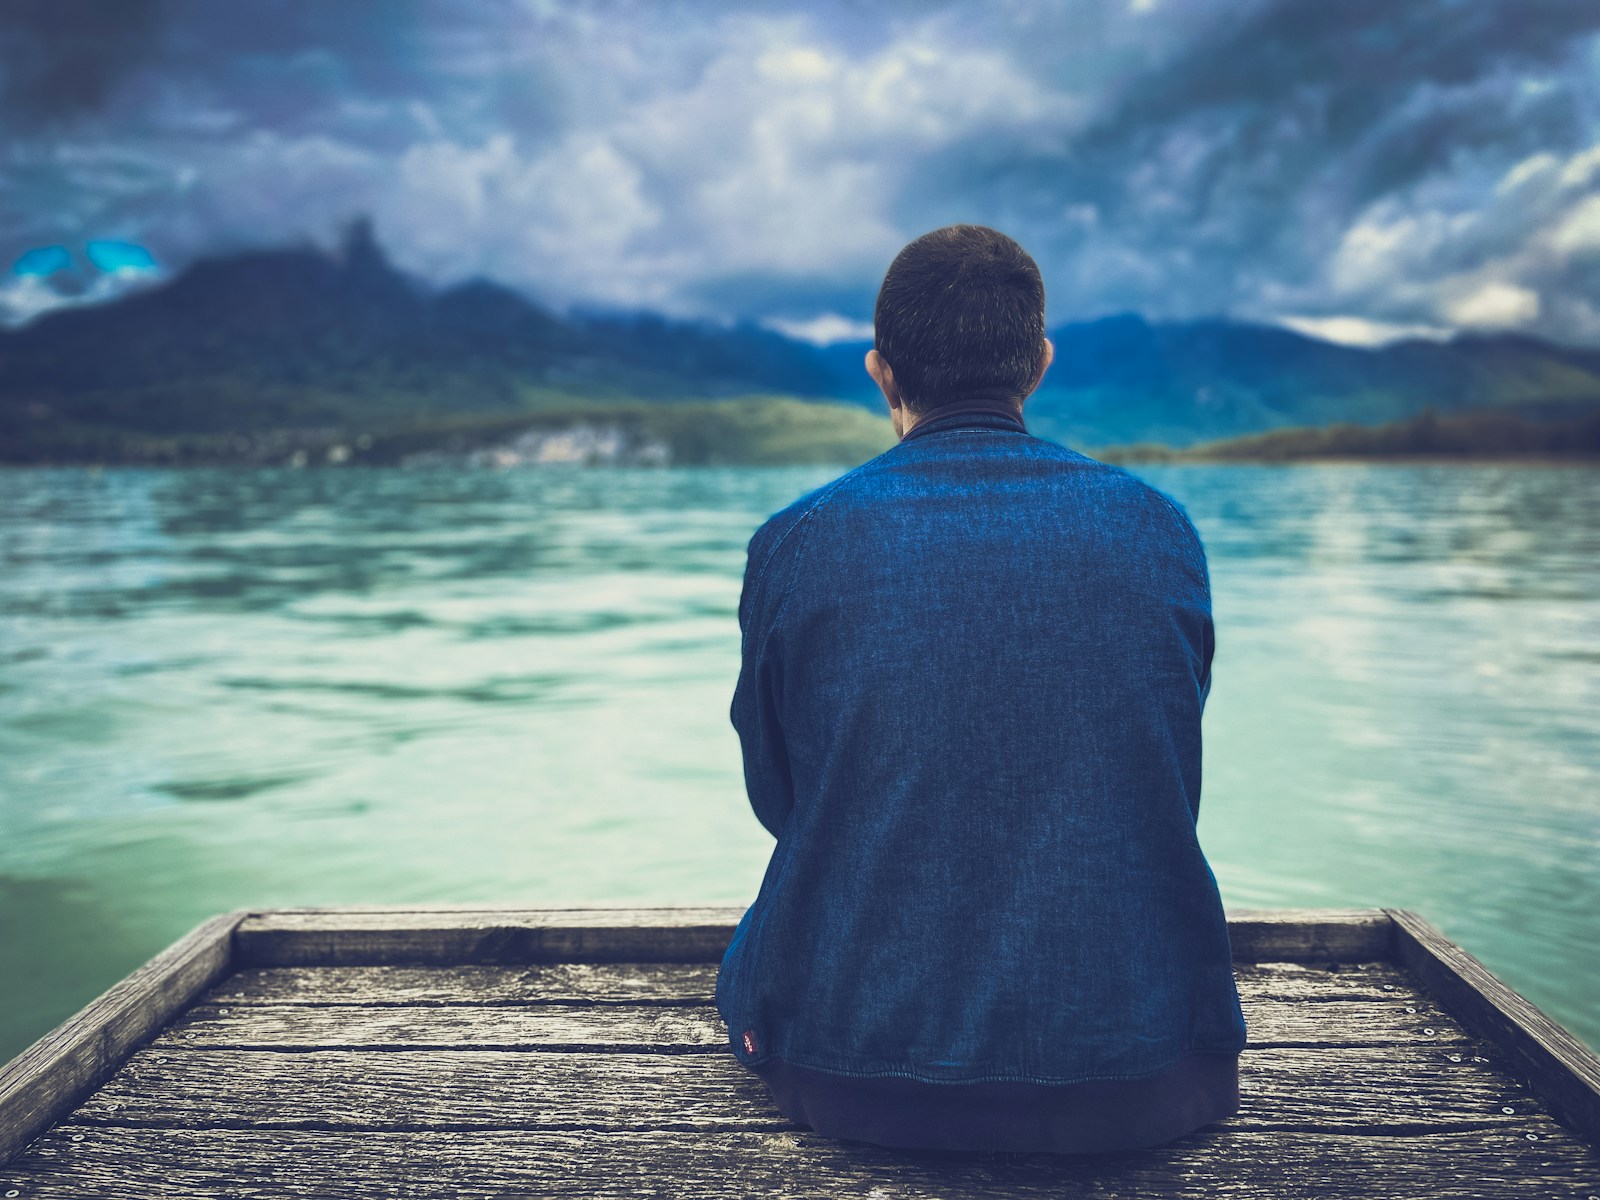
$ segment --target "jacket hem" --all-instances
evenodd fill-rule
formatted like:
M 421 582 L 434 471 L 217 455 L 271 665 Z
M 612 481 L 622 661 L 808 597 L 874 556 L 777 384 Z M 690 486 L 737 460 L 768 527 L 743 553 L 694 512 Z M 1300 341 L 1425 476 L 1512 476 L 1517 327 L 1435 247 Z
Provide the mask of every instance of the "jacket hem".
M 810 1070 L 856 1079 L 879 1078 L 901 1078 L 921 1083 L 957 1085 L 975 1083 L 1010 1082 L 1057 1086 L 1098 1081 L 1126 1081 L 1152 1077 L 1171 1069 L 1184 1058 L 1197 1054 L 1210 1054 L 1236 1056 L 1244 1050 L 1244 1043 L 1222 1047 L 1192 1044 L 1162 1060 L 1158 1065 L 1138 1071 L 1081 1073 L 1067 1076 L 1046 1076 L 1021 1073 L 999 1073 L 956 1078 L 933 1077 L 910 1070 L 858 1071 L 794 1057 L 775 1050 L 755 1057 L 740 1057 L 741 1064 L 751 1069 L 775 1059 Z

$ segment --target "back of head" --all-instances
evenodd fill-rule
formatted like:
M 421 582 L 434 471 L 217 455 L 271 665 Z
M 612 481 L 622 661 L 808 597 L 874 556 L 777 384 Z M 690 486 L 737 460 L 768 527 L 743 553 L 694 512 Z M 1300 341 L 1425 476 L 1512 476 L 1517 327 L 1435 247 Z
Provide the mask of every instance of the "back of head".
M 1037 264 L 1016 241 L 989 227 L 962 224 L 935 230 L 912 241 L 894 259 L 879 291 L 874 312 L 875 348 L 891 368 L 903 402 L 912 413 L 922 414 L 959 399 L 982 396 L 1020 403 L 1041 374 L 1044 336 L 1044 287 Z

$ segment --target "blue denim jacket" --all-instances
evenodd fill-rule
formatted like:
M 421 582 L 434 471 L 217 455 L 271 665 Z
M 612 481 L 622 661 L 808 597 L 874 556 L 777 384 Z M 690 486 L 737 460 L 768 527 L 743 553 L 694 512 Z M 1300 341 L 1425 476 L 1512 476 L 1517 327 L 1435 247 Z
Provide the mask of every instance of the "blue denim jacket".
M 1172 501 L 1127 473 L 1030 434 L 1017 416 L 971 404 L 920 420 L 895 447 L 798 500 L 766 521 L 752 537 L 741 599 L 742 663 L 730 714 L 741 741 L 749 803 L 777 843 L 755 900 L 740 920 L 721 965 L 715 995 L 736 1058 L 750 1066 L 774 1057 L 817 1070 L 938 1082 L 1012 1081 L 1062 1083 L 1151 1075 L 1191 1052 L 1237 1052 L 1246 1043 L 1223 906 L 1196 833 L 1201 781 L 1201 714 L 1209 689 L 1213 634 L 1204 550 L 1192 525 Z

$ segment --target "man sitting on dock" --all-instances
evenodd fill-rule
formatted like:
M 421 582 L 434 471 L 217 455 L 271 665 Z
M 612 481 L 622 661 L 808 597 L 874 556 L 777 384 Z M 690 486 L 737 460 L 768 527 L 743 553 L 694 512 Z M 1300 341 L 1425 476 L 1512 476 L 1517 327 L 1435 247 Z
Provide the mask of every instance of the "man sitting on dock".
M 1081 1152 L 1156 1145 L 1236 1113 L 1244 1028 L 1219 890 L 1198 841 L 1202 710 L 1209 690 L 1213 635 L 1205 555 L 1194 528 L 1173 501 L 1130 475 L 1027 432 L 1021 408 L 1051 362 L 1041 276 L 1032 258 L 1006 235 L 963 224 L 916 238 L 892 262 L 876 300 L 874 346 L 865 363 L 888 403 L 899 444 L 776 513 L 752 537 L 741 599 L 742 667 L 732 703 L 751 807 L 777 843 L 757 896 L 739 924 L 719 971 L 717 999 L 737 1059 L 761 1075 L 783 1114 L 825 1135 L 912 1148 Z

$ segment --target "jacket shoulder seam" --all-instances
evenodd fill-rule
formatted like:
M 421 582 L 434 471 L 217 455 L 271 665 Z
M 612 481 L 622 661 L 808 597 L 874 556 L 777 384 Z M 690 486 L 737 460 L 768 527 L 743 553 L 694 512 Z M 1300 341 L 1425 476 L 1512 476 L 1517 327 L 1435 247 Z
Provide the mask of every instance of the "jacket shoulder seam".
M 784 586 L 771 621 L 764 632 L 763 645 L 777 626 L 791 594 L 793 579 L 807 547 L 806 531 L 801 526 L 807 526 L 815 513 L 825 505 L 835 492 L 868 464 L 863 464 L 824 486 L 805 509 L 778 538 L 763 564 L 756 585 L 759 594 L 767 586 L 767 577 L 780 549 L 798 532 L 799 538 L 790 568 L 790 578 Z

